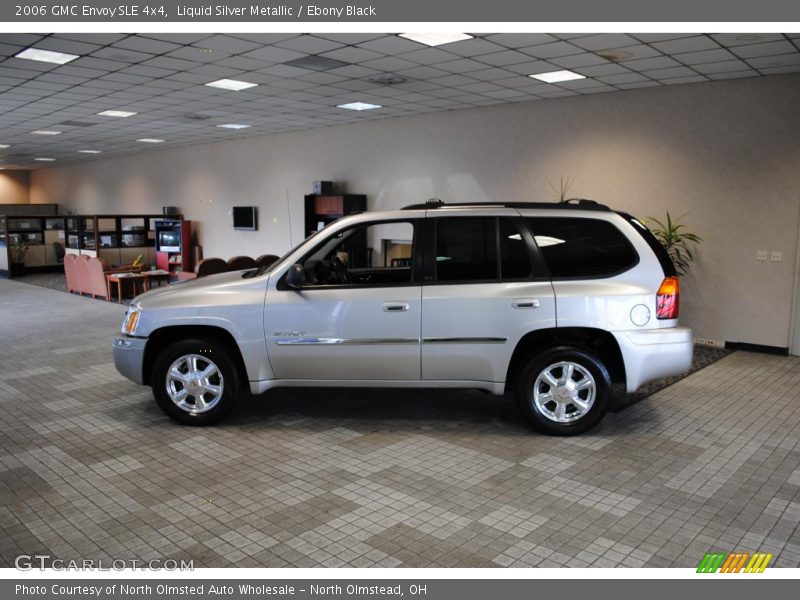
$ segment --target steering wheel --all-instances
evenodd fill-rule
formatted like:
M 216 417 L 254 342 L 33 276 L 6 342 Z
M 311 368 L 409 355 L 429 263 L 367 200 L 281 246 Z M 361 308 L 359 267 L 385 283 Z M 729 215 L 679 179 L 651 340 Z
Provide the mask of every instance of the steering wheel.
M 338 256 L 334 256 L 331 261 L 335 272 L 340 283 L 345 284 L 350 283 L 349 276 L 346 267 L 344 263 Z

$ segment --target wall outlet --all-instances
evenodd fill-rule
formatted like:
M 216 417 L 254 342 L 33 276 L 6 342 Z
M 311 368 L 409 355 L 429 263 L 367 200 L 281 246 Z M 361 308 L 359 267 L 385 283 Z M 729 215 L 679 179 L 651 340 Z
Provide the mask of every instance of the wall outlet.
M 698 345 L 705 345 L 706 343 L 706 339 L 707 338 L 697 337 L 695 341 L 695 344 Z
M 768 251 L 766 250 L 758 250 L 756 256 L 756 260 L 759 261 L 767 261 L 768 259 Z
M 781 262 L 782 260 L 782 252 L 778 251 L 772 251 L 770 255 L 770 261 L 775 262 Z

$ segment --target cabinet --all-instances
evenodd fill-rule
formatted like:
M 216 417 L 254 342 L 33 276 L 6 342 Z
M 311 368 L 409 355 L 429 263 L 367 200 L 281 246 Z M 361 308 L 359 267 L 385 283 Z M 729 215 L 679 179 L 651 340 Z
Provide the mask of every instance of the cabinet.
M 155 231 L 156 263 L 159 269 L 175 274 L 182 272 L 191 272 L 194 267 L 193 260 L 192 221 L 170 219 L 155 221 Z
M 310 194 L 305 196 L 305 233 L 307 237 L 332 222 L 341 217 L 366 211 L 366 195 L 359 194 L 325 195 Z

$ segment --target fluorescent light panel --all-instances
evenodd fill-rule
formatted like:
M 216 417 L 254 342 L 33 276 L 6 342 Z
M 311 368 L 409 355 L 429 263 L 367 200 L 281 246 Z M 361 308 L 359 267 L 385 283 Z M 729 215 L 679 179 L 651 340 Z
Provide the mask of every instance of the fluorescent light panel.
M 218 88 L 233 91 L 239 91 L 254 87 L 255 87 L 259 84 L 244 81 L 229 79 L 221 79 L 219 80 L 207 83 L 206 86 Z
M 87 154 L 99 154 L 103 152 L 99 150 L 80 150 L 77 152 Z
M 17 58 L 61 65 L 68 63 L 80 57 L 79 56 L 71 54 L 39 49 L 30 47 L 24 50 L 15 55 Z
M 400 37 L 404 38 L 433 47 L 474 38 L 470 35 L 465 33 L 437 33 L 432 32 L 428 33 L 407 33 L 399 34 Z
M 337 104 L 337 108 L 345 109 L 349 110 L 360 111 L 382 108 L 382 106 L 380 105 L 362 102 L 354 102 L 338 105 Z
M 133 116 L 138 114 L 137 112 L 133 112 L 117 110 L 108 110 L 97 113 L 97 115 L 102 116 L 114 117 L 125 118 Z
M 162 143 L 166 140 L 154 138 L 142 138 L 136 140 L 137 142 L 148 143 Z
M 61 131 L 51 130 L 36 130 L 31 132 L 32 134 L 41 135 L 58 135 L 62 133 Z
M 548 83 L 555 83 L 574 80 L 585 79 L 585 76 L 568 70 L 562 70 L 558 71 L 555 71 L 529 75 L 529 77 Z
M 237 130 L 242 129 L 250 128 L 251 126 L 246 124 L 228 123 L 226 124 L 221 124 L 216 126 L 220 128 L 221 128 Z
M 38 157 L 40 158 L 36 158 L 33 160 L 44 162 L 51 162 L 57 160 L 53 158 L 42 157 Z
M 10 147 L 10 145 L 6 144 L 0 144 L 0 149 L 5 149 Z

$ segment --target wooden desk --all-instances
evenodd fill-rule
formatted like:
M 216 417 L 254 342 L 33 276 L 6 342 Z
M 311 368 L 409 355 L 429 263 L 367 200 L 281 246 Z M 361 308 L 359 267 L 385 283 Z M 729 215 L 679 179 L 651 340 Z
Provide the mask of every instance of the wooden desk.
M 157 270 L 153 271 L 142 271 L 140 274 L 142 278 L 143 286 L 144 291 L 148 291 L 152 288 L 152 284 L 155 280 L 159 283 L 159 287 L 161 286 L 163 281 L 169 282 L 170 276 L 169 272 L 162 270 Z
M 118 302 L 122 304 L 122 290 L 123 282 L 128 281 L 132 282 L 134 296 L 137 295 L 138 286 L 141 281 L 143 292 L 145 277 L 140 273 L 111 273 L 106 275 L 107 293 L 107 301 L 111 301 L 111 285 L 116 283 L 117 289 Z

